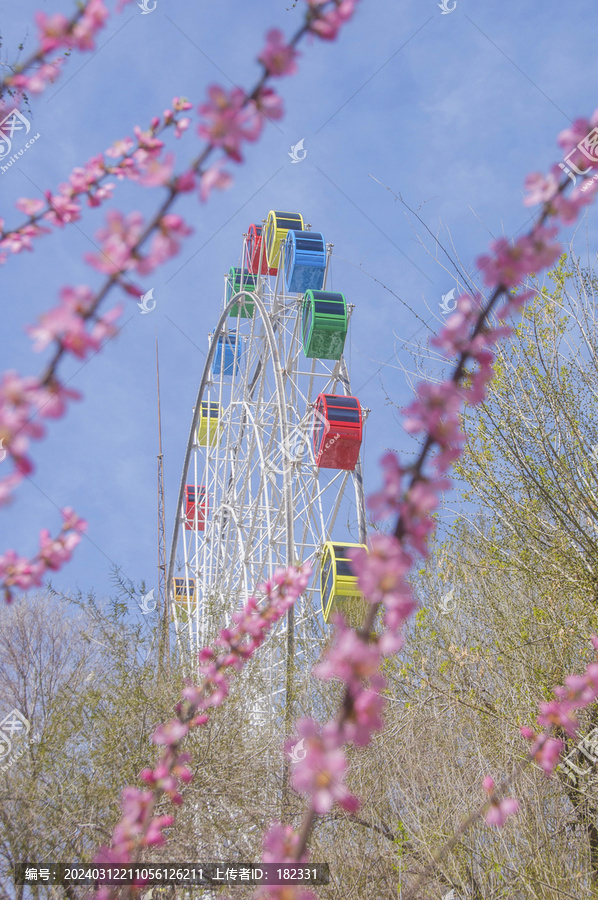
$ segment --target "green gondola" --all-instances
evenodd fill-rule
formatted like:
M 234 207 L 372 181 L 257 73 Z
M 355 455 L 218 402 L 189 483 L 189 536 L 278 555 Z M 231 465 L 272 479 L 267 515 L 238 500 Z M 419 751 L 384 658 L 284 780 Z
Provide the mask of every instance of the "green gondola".
M 246 289 L 251 292 L 255 292 L 257 288 L 258 276 L 250 273 L 247 268 L 231 267 L 227 276 L 226 291 L 226 302 L 228 303 L 233 296 L 241 291 Z M 231 308 L 229 315 L 235 317 L 253 318 L 255 302 L 247 296 L 242 299 L 241 303 L 235 303 Z
M 347 308 L 345 298 L 342 293 L 312 290 L 308 290 L 304 295 L 302 321 L 302 339 L 305 356 L 309 358 L 339 360 L 343 352 L 348 326 Z

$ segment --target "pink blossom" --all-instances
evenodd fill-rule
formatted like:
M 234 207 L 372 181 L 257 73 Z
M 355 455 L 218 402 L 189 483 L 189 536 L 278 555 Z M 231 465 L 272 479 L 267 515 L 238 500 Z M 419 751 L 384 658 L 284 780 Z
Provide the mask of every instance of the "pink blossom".
M 221 190 L 229 187 L 233 184 L 233 179 L 230 173 L 222 170 L 222 162 L 219 161 L 203 172 L 200 177 L 200 182 L 199 195 L 202 202 L 206 202 L 212 190 L 217 189 Z
M 267 42 L 258 59 L 264 66 L 269 75 L 274 76 L 290 75 L 297 71 L 296 59 L 299 55 L 295 48 L 285 43 L 283 34 L 279 29 L 273 28 L 266 34 Z
M 557 142 L 565 152 L 566 155 L 582 141 L 592 129 L 592 126 L 587 118 L 579 118 L 574 121 L 572 126 L 560 132 L 557 138 Z
M 39 415 L 46 418 L 60 418 L 66 411 L 67 401 L 81 399 L 81 395 L 78 391 L 64 387 L 58 381 L 54 380 L 47 385 L 41 387 L 36 393 L 36 402 Z
M 533 743 L 530 750 L 530 754 L 541 768 L 548 774 L 552 773 L 558 763 L 560 755 L 564 747 L 564 742 L 558 739 L 549 738 L 545 735 L 536 735 L 532 728 L 525 727 L 521 727 L 520 731 L 527 740 Z
M 329 812 L 336 801 L 345 809 L 353 813 L 357 809 L 358 803 L 357 799 L 349 793 L 344 783 L 344 779 L 347 766 L 345 754 L 340 745 L 340 736 L 337 728 L 332 722 L 320 729 L 316 722 L 308 717 L 297 721 L 296 726 L 298 737 L 304 739 L 306 751 L 306 757 L 295 764 L 291 777 L 291 782 L 296 791 L 309 794 L 314 810 L 321 815 Z M 287 753 L 298 742 L 295 738 L 286 744 Z
M 44 427 L 34 420 L 32 414 L 33 403 L 26 405 L 12 406 L 7 403 L 0 407 L 0 438 L 3 442 L 3 448 L 11 454 L 19 469 L 24 475 L 32 471 L 32 465 L 26 457 L 30 438 L 38 439 L 44 435 Z
M 87 523 L 83 518 L 79 517 L 71 507 L 66 507 L 61 510 L 61 514 L 64 520 L 63 529 L 72 529 L 82 533 L 87 530 Z
M 90 338 L 100 346 L 108 339 L 114 336 L 119 331 L 115 324 L 122 314 L 123 310 L 123 305 L 118 305 L 97 319 L 92 328 Z
M 485 820 L 488 825 L 492 825 L 496 827 L 502 827 L 505 823 L 508 817 L 516 814 L 519 809 L 519 802 L 514 798 L 505 798 L 496 803 L 492 803 L 486 815 Z
M 157 157 L 150 157 L 139 179 L 139 183 L 146 187 L 164 186 L 169 183 L 172 176 L 174 165 L 174 154 L 168 153 L 162 161 Z
M 196 183 L 196 177 L 194 171 L 190 170 L 177 177 L 175 184 L 175 188 L 177 191 L 182 193 L 194 190 Z
M 57 539 L 52 539 L 48 530 L 44 528 L 40 534 L 40 545 L 39 558 L 46 568 L 56 571 L 60 569 L 64 563 L 68 562 L 72 556 L 72 552 L 81 539 L 81 534 L 59 535 Z
M 537 723 L 545 727 L 556 726 L 562 727 L 572 738 L 576 735 L 580 725 L 574 715 L 570 715 L 577 705 L 571 701 L 555 701 L 545 702 L 540 704 L 540 714 L 537 718 Z
M 482 255 L 476 261 L 479 268 L 483 271 L 485 284 L 489 286 L 500 285 L 507 287 L 515 286 L 528 275 L 552 264 L 562 253 L 560 245 L 552 242 L 557 232 L 557 228 L 549 228 L 537 224 L 530 234 L 517 239 L 514 244 L 503 238 L 492 243 L 493 256 Z
M 12 493 L 18 485 L 23 479 L 23 475 L 17 471 L 13 471 L 7 476 L 0 478 L 0 506 L 6 505 L 12 501 Z
M 282 118 L 284 114 L 284 105 L 282 99 L 271 87 L 263 86 L 258 92 L 255 101 L 256 110 L 271 121 L 276 121 Z
M 513 815 L 519 810 L 519 804 L 517 800 L 513 798 L 504 798 L 499 801 L 490 796 L 491 805 L 486 815 L 486 824 L 498 827 L 502 827 L 505 823 L 508 817 Z M 495 785 L 493 780 L 490 776 L 486 776 L 483 780 L 482 785 L 484 791 L 490 795 L 495 791 Z
M 21 407 L 27 412 L 35 397 L 39 384 L 38 379 L 32 376 L 22 377 L 16 372 L 12 370 L 4 373 L 0 382 L 0 405 L 8 404 L 16 409 Z
M 438 506 L 440 493 L 450 486 L 450 480 L 445 478 L 422 478 L 411 486 L 405 496 L 405 500 L 401 506 L 401 511 L 400 515 L 406 543 L 410 544 L 417 552 L 427 556 L 427 538 L 434 528 L 434 523 L 431 513 Z
M 325 40 L 334 40 L 343 24 L 351 18 L 354 13 L 358 0 L 343 0 L 331 11 L 324 13 L 321 8 L 325 5 L 319 0 L 306 0 L 311 8 L 313 18 L 311 20 L 309 24 L 309 30 Z
M 391 631 L 396 632 L 416 607 L 411 588 L 404 578 L 412 563 L 412 558 L 393 536 L 377 533 L 370 540 L 369 553 L 359 547 L 351 551 L 352 567 L 358 576 L 358 583 L 366 598 L 373 603 L 382 602 L 385 608 L 384 622 Z
M 32 250 L 31 237 L 37 233 L 36 229 L 31 230 L 27 225 L 17 231 L 7 233 L 0 243 L 0 247 L 7 248 L 11 252 L 16 254 L 24 250 Z
M 85 258 L 97 270 L 111 275 L 130 270 L 138 265 L 133 253 L 133 249 L 140 238 L 143 230 L 143 218 L 141 213 L 136 211 L 129 213 L 125 218 L 119 210 L 110 210 L 107 215 L 107 227 L 98 231 L 97 236 L 101 243 L 101 254 L 86 254 Z
M 369 550 L 358 548 L 351 550 L 352 568 L 358 575 L 358 583 L 365 596 L 373 603 L 382 602 L 387 594 L 393 593 L 400 585 L 405 575 L 410 569 L 412 562 L 412 558 L 404 549 L 395 537 L 381 533 L 375 533 L 371 538 L 369 544 Z
M 14 206 L 29 216 L 35 216 L 45 207 L 44 201 L 38 198 L 37 199 L 25 198 L 19 198 Z
M 436 384 L 425 382 L 419 385 L 416 390 L 416 399 L 404 410 L 407 417 L 404 426 L 405 430 L 411 434 L 426 432 L 443 446 L 448 443 L 461 443 L 465 436 L 461 433 L 459 420 L 457 414 L 462 404 L 461 389 L 451 380 Z
M 229 95 L 221 86 L 213 85 L 208 88 L 210 103 L 199 105 L 199 113 L 207 120 L 207 124 L 200 124 L 198 131 L 200 136 L 215 146 L 222 147 L 231 158 L 238 162 L 244 161 L 239 150 L 243 141 L 255 141 L 261 132 L 262 122 L 253 101 L 248 101 L 243 91 L 239 88 L 233 88 Z
M 99 344 L 86 330 L 84 321 L 77 314 L 73 313 L 65 306 L 61 305 L 41 315 L 38 322 L 35 326 L 27 326 L 27 332 L 35 339 L 34 350 L 40 351 L 53 341 L 59 342 L 64 348 L 80 358 L 84 358 L 90 350 L 99 350 Z
M 70 25 L 69 21 L 65 15 L 58 13 L 49 16 L 39 10 L 35 15 L 35 20 L 39 30 L 38 36 L 40 47 L 43 53 L 47 53 L 61 46 L 69 46 L 69 35 Z
M 94 39 L 96 34 L 104 25 L 105 20 L 109 17 L 109 12 L 102 0 L 89 0 L 85 8 L 84 14 L 75 25 L 72 30 L 72 35 L 70 44 L 80 50 L 94 50 L 95 46 Z
M 470 334 L 473 326 L 480 314 L 483 300 L 481 294 L 476 293 L 474 297 L 464 294 L 458 297 L 454 311 L 447 319 L 445 324 L 438 336 L 431 339 L 431 345 L 444 349 L 449 356 L 458 356 L 472 349 Z
M 546 176 L 536 172 L 528 175 L 525 180 L 525 188 L 529 193 L 524 202 L 524 206 L 533 206 L 539 203 L 545 203 L 554 199 L 558 192 L 559 183 L 558 178 L 559 169 L 556 175 L 553 170 Z
M 106 150 L 106 155 L 112 158 L 117 158 L 121 156 L 126 156 L 132 150 L 135 145 L 134 141 L 129 136 L 116 141 L 111 147 Z
M 166 839 L 162 832 L 164 828 L 172 826 L 175 820 L 172 816 L 162 815 L 151 820 L 141 845 L 150 846 L 161 846 L 166 843 Z
M 85 284 L 81 284 L 74 287 L 66 286 L 60 289 L 60 303 L 69 311 L 79 316 L 84 316 L 89 313 L 95 301 L 95 297 L 93 291 Z
M 73 201 L 69 196 L 58 195 L 52 195 L 50 191 L 46 191 L 45 193 L 50 209 L 45 213 L 44 218 L 56 225 L 62 226 L 68 223 L 74 222 L 80 219 L 81 208 L 79 204 Z
M 361 679 L 370 678 L 377 673 L 381 658 L 380 652 L 376 643 L 366 641 L 351 628 L 343 627 L 336 630 L 334 645 L 327 653 L 323 661 L 314 667 L 313 672 L 316 677 L 326 680 L 337 678 L 351 686 L 359 687 Z
M 401 499 L 401 484 L 403 471 L 395 453 L 386 453 L 381 460 L 381 465 L 383 472 L 383 485 L 382 490 L 367 497 L 367 504 L 376 519 L 385 518 L 398 513 Z
M 343 724 L 343 735 L 346 741 L 351 741 L 358 746 L 365 746 L 370 742 L 374 733 L 383 727 L 383 720 L 382 716 L 386 703 L 385 698 L 381 696 L 381 692 L 386 685 L 386 679 L 379 674 L 372 677 L 369 685 L 363 686 L 354 686 L 350 688 L 352 707 Z
M 164 744 L 172 747 L 177 745 L 188 732 L 189 728 L 177 719 L 174 719 L 169 722 L 161 725 L 156 730 L 152 737 L 153 742 L 157 744 Z
M 91 207 L 97 207 L 105 200 L 110 198 L 114 189 L 114 184 L 108 183 L 99 187 L 93 192 L 90 190 L 88 194 L 88 205 Z
M 6 84 L 15 89 L 21 95 L 25 93 L 38 94 L 42 92 L 46 89 L 48 83 L 52 83 L 61 71 L 62 60 L 56 60 L 52 63 L 44 63 L 30 74 L 20 73 L 10 76 L 6 80 Z
M 290 825 L 283 825 L 275 821 L 265 833 L 263 843 L 264 849 L 262 857 L 263 862 L 306 862 L 308 857 L 304 854 L 300 860 L 296 860 L 296 852 L 299 842 L 299 835 L 294 831 Z
M 192 108 L 192 104 L 185 98 L 174 97 L 172 102 L 173 108 L 177 111 L 184 111 Z
M 5 589 L 6 594 L 9 595 L 9 589 L 14 586 L 27 590 L 35 586 L 41 586 L 44 567 L 42 563 L 17 556 L 17 552 L 9 548 L 0 559 L 0 582 Z
M 188 117 L 184 117 L 176 121 L 175 130 L 175 137 L 180 138 L 187 130 L 192 120 Z

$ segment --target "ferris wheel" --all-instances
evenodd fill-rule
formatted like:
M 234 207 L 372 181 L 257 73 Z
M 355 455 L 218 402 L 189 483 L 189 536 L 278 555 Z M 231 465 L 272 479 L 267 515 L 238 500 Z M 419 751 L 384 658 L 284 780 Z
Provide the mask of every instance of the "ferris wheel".
M 240 263 L 225 275 L 221 314 L 209 338 L 209 350 L 200 382 L 184 459 L 169 558 L 167 582 L 170 607 L 182 659 L 193 660 L 277 567 L 310 561 L 314 572 L 306 591 L 266 643 L 260 655 L 262 679 L 259 691 L 270 703 L 289 690 L 289 663 L 297 677 L 305 671 L 311 654 L 330 630 L 327 624 L 335 608 L 353 614 L 360 599 L 347 559 L 347 548 L 366 542 L 365 506 L 359 455 L 367 412 L 353 395 L 343 352 L 353 308 L 343 293 L 327 290 L 332 248 L 319 232 L 312 232 L 300 214 L 272 211 L 260 226 L 252 223 L 243 241 Z

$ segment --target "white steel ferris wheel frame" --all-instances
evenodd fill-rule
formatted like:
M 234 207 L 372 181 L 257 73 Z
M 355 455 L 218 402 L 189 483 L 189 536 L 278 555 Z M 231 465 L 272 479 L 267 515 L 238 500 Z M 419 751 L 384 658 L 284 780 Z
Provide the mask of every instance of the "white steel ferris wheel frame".
M 366 542 L 365 508 L 360 460 L 354 471 L 321 469 L 315 465 L 312 442 L 314 403 L 319 392 L 351 394 L 346 362 L 305 358 L 301 341 L 302 294 L 285 294 L 283 282 L 284 256 L 283 249 L 274 285 L 268 276 L 258 276 L 255 291 L 242 290 L 226 301 L 213 333 L 196 400 L 183 465 L 170 553 L 167 583 L 169 603 L 182 656 L 190 660 L 231 621 L 231 616 L 276 568 L 310 560 L 315 572 L 306 590 L 260 653 L 262 670 L 269 673 L 263 688 L 273 703 L 276 695 L 289 689 L 289 663 L 294 669 L 309 645 L 320 644 L 324 634 L 319 598 L 319 559 L 324 541 Z M 204 531 L 199 531 L 197 507 L 192 530 L 185 529 L 185 485 L 206 488 L 208 504 Z M 208 429 L 222 428 L 212 447 L 208 430 L 207 446 L 199 446 L 197 432 L 202 401 L 219 404 L 223 413 L 217 426 L 208 418 Z M 235 332 L 233 375 L 224 374 L 224 349 L 221 345 L 221 374 L 211 372 L 220 336 Z M 172 577 L 185 577 L 187 608 L 173 602 Z M 230 319 L 229 311 L 244 300 L 254 302 L 254 317 Z M 247 239 L 245 235 L 241 270 L 247 265 Z M 325 291 L 332 247 L 327 244 Z M 195 601 L 189 600 L 191 580 L 195 583 Z M 348 489 L 351 481 L 354 489 L 352 501 Z

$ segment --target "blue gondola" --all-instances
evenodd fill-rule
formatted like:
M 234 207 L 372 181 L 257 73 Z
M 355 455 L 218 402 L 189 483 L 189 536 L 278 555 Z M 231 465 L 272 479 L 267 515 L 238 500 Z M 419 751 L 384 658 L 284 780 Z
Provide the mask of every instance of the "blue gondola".
M 237 336 L 236 332 L 231 332 L 227 334 L 220 334 L 217 341 L 217 345 L 214 358 L 212 364 L 212 373 L 215 375 L 232 375 L 239 372 L 239 362 L 241 358 L 243 348 L 240 340 L 237 347 Z M 235 360 L 235 351 L 237 355 Z
M 308 290 L 319 290 L 323 287 L 326 264 L 326 248 L 322 233 L 317 232 L 288 230 L 284 246 L 285 285 L 288 292 L 302 293 Z

